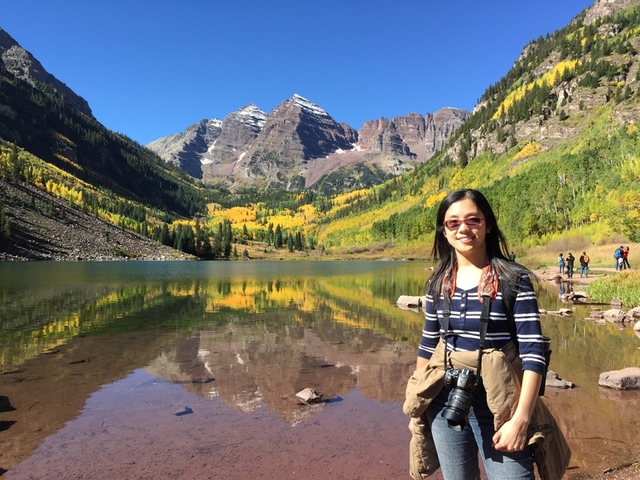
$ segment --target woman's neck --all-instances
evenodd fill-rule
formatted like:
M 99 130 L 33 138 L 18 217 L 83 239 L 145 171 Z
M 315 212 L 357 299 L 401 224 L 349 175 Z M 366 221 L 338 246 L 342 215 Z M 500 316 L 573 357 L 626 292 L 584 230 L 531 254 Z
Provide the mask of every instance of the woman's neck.
M 487 261 L 487 254 L 486 249 L 482 249 L 482 251 L 476 252 L 467 252 L 466 254 L 462 254 L 456 251 L 456 259 L 459 269 L 470 269 L 477 268 L 482 269 L 485 265 Z
M 457 256 L 457 261 L 458 265 L 456 279 L 456 285 L 462 289 L 467 290 L 476 286 L 479 284 L 483 269 L 487 260 L 486 252 L 482 252 L 481 254 L 468 255 L 464 256 L 459 254 Z

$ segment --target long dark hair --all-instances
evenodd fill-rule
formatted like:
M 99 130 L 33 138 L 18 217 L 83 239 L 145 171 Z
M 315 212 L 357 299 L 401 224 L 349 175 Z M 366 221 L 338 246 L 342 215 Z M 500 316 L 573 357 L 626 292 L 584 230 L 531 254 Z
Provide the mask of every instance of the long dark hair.
M 495 215 L 489 202 L 481 192 L 471 189 L 461 189 L 450 192 L 442 201 L 437 212 L 435 237 L 432 252 L 432 258 L 439 261 L 436 267 L 427 287 L 427 293 L 437 299 L 440 294 L 441 286 L 445 273 L 454 267 L 457 261 L 455 249 L 449 243 L 444 234 L 444 226 L 445 214 L 452 204 L 468 198 L 478 207 L 485 217 L 487 232 L 485 240 L 489 262 L 499 272 L 501 289 L 508 285 L 513 289 L 517 285 L 519 277 L 528 269 L 510 260 L 507 240 L 499 229 Z

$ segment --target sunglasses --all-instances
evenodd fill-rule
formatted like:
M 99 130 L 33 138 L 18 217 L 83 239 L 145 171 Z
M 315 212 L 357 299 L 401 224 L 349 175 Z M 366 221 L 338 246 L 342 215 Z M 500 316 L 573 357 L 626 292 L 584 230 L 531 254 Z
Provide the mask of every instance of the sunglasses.
M 458 230 L 463 223 L 470 228 L 475 228 L 479 227 L 483 223 L 485 219 L 480 217 L 470 217 L 463 219 L 457 219 L 447 220 L 442 223 L 449 230 Z

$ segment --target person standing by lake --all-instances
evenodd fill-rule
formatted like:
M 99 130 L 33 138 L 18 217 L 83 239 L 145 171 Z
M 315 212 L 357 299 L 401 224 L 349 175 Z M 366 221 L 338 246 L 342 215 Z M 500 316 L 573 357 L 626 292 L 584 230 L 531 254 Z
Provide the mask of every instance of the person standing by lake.
M 629 248 L 628 246 L 625 246 L 623 250 L 623 267 L 624 269 L 631 268 L 628 260 Z
M 619 246 L 615 251 L 613 256 L 615 260 L 615 271 L 622 270 L 623 264 L 623 250 L 624 250 L 623 246 Z
M 560 253 L 558 257 L 559 273 L 560 274 L 562 275 L 564 273 L 565 261 L 563 257 L 563 253 Z
M 416 373 L 423 369 L 436 368 L 447 375 L 457 372 L 458 380 L 454 389 L 442 386 L 440 392 L 436 390 L 424 414 L 434 442 L 440 467 L 445 480 L 479 479 L 478 451 L 489 479 L 534 479 L 532 452 L 527 444 L 527 432 L 545 369 L 544 347 L 537 299 L 529 272 L 525 267 L 509 260 L 507 242 L 499 228 L 493 210 L 484 196 L 478 190 L 454 190 L 442 201 L 437 214 L 436 231 L 432 254 L 439 262 L 427 285 L 425 311 L 425 325 L 419 347 Z M 494 415 L 488 407 L 487 399 L 498 392 L 487 387 L 488 381 L 478 381 L 465 392 L 469 395 L 468 417 L 461 423 L 453 422 L 445 410 L 451 407 L 452 395 L 460 386 L 460 376 L 466 372 L 454 367 L 461 355 L 481 358 L 483 348 L 503 349 L 504 356 L 508 350 L 522 365 L 522 381 L 519 393 L 514 393 L 509 413 L 499 427 L 494 427 Z M 504 294 L 508 290 L 515 294 L 512 310 Z M 476 372 L 482 380 L 492 373 L 480 368 L 479 362 Z M 512 380 L 512 376 L 508 374 L 498 382 L 504 384 Z M 481 333 L 482 318 L 487 320 L 486 333 Z M 415 435 L 416 423 L 411 423 L 410 428 Z M 488 314 L 482 313 L 485 300 Z
M 589 271 L 589 263 L 590 259 L 586 252 L 587 251 L 583 251 L 581 256 L 579 257 L 580 267 L 580 277 L 588 277 Z
M 570 251 L 566 258 L 566 266 L 565 270 L 567 275 L 567 278 L 571 279 L 573 276 L 575 258 Z

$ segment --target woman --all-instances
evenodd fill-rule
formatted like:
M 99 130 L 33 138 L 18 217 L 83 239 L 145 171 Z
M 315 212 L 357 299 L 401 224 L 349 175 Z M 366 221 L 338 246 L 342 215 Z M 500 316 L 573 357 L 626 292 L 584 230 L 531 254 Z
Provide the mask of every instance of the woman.
M 433 247 L 433 257 L 440 260 L 427 286 L 425 326 L 418 352 L 417 369 L 427 365 L 440 339 L 445 337 L 447 344 L 446 350 L 451 353 L 478 350 L 480 341 L 480 320 L 482 305 L 479 292 L 489 291 L 493 288 L 488 325 L 485 337 L 485 348 L 503 348 L 512 340 L 516 343 L 523 368 L 521 388 L 513 414 L 495 431 L 494 416 L 487 406 L 487 396 L 482 382 L 472 388 L 471 404 L 465 424 L 457 432 L 442 414 L 450 398 L 451 387 L 444 387 L 428 406 L 426 414 L 444 478 L 448 480 L 479 479 L 478 450 L 481 454 L 489 479 L 534 479 L 532 454 L 527 444 L 527 430 L 538 394 L 545 366 L 544 349 L 537 301 L 527 269 L 509 260 L 506 241 L 497 224 L 492 208 L 484 196 L 478 191 L 465 189 L 452 192 L 443 200 L 438 210 L 436 236 Z M 443 297 L 450 294 L 449 330 L 444 329 Z M 508 304 L 501 294 L 508 289 L 517 293 L 512 312 L 507 312 Z M 500 284 L 491 283 L 498 278 Z M 515 318 L 515 333 L 512 326 Z
M 573 273 L 575 260 L 575 258 L 570 251 L 567 256 L 566 259 L 566 269 L 565 269 L 567 276 L 567 278 L 571 279 L 573 277 Z
M 628 260 L 629 248 L 628 246 L 625 246 L 623 250 L 623 267 L 624 269 L 631 268 Z

